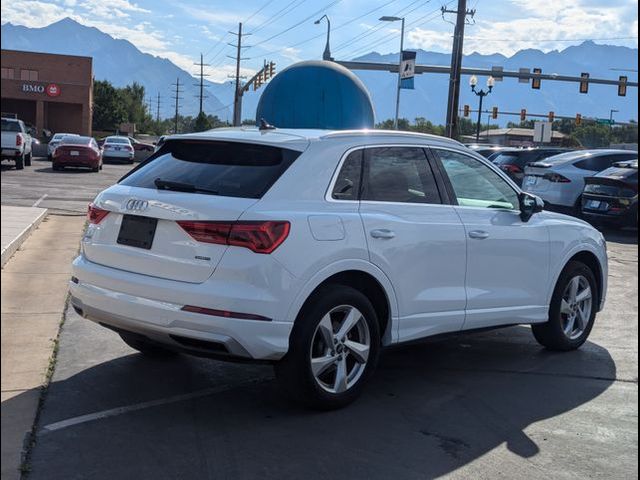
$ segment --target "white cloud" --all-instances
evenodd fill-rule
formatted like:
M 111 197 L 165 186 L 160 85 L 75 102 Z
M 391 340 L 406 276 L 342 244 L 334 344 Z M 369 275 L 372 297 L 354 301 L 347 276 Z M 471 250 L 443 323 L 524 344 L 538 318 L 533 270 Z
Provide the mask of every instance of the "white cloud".
M 24 0 L 17 2 L 2 2 L 2 23 L 9 22 L 13 24 L 22 25 L 33 28 L 40 28 L 60 20 L 66 17 L 73 15 L 73 11 L 58 5 L 39 1 Z

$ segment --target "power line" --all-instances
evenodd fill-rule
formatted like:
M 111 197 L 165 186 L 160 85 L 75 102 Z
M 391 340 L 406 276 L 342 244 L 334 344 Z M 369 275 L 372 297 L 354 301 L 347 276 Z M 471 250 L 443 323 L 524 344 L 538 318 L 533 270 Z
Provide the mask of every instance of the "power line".
M 175 101 L 175 106 L 174 129 L 174 133 L 178 134 L 178 127 L 179 105 L 179 100 L 184 99 L 179 95 L 184 92 L 179 88 L 181 87 L 179 77 L 177 77 L 176 83 L 171 85 L 176 87 L 175 90 L 175 95 L 172 97 Z
M 272 23 L 276 20 L 281 18 L 286 15 L 306 1 L 307 0 L 292 0 L 291 2 L 268 18 L 251 31 L 252 35 L 263 29 Z M 292 6 L 289 10 L 286 10 L 291 6 Z M 293 4 L 298 4 L 293 6 Z
M 203 62 L 203 56 L 201 53 L 200 58 L 200 62 L 193 64 L 200 67 L 200 71 L 199 75 L 200 79 L 199 84 L 194 85 L 199 87 L 199 114 L 203 114 L 203 99 L 207 96 L 204 93 L 205 84 L 204 86 L 204 77 L 209 75 L 204 73 L 204 66 L 208 66 L 210 65 Z

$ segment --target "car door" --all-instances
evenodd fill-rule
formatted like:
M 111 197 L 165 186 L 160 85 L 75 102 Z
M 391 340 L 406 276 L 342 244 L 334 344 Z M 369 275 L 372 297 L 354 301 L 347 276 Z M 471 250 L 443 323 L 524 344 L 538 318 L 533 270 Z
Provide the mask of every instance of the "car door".
M 493 167 L 479 159 L 459 151 L 438 148 L 432 150 L 437 157 L 451 187 L 451 195 L 456 201 L 455 209 L 464 225 L 467 241 L 466 291 L 467 297 L 466 317 L 464 329 L 482 328 L 487 326 L 533 322 L 546 318 L 548 309 L 546 296 L 549 273 L 549 233 L 544 221 L 544 215 L 535 215 L 526 222 L 521 219 L 519 208 L 519 192 Z
M 464 227 L 452 206 L 443 201 L 444 192 L 440 191 L 424 149 L 419 147 L 389 146 L 364 149 L 361 198 L 359 210 L 365 230 L 371 262 L 378 266 L 391 280 L 398 302 L 399 316 L 399 340 L 404 341 L 444 332 L 458 330 L 463 326 L 466 300 L 464 281 L 466 266 L 466 244 Z

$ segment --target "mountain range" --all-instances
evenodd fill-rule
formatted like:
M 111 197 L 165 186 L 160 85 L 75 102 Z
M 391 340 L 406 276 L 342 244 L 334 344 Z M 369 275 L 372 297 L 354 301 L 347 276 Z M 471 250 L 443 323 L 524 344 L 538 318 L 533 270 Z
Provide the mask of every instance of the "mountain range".
M 115 38 L 93 27 L 88 27 L 67 18 L 42 28 L 31 28 L 6 23 L 1 26 L 1 48 L 6 49 L 88 56 L 93 57 L 94 77 L 99 80 L 108 80 L 120 88 L 135 81 L 145 86 L 148 95 L 154 96 L 160 91 L 163 117 L 171 115 L 171 86 L 178 78 L 185 87 L 181 102 L 181 114 L 194 115 L 198 109 L 196 81 L 190 73 L 180 68 L 167 59 L 144 53 L 128 41 Z M 485 99 L 484 108 L 497 106 L 500 111 L 518 112 L 524 107 L 531 113 L 545 114 L 551 110 L 560 115 L 609 118 L 611 108 L 617 110 L 616 117 L 619 121 L 638 120 L 638 97 L 636 88 L 629 88 L 626 97 L 618 97 L 616 86 L 589 85 L 589 94 L 578 94 L 578 84 L 543 81 L 541 90 L 533 90 L 530 85 L 519 83 L 515 78 L 496 83 L 491 95 Z M 623 73 L 620 69 L 638 71 L 638 50 L 626 47 L 596 44 L 590 40 L 559 51 L 544 52 L 533 49 L 522 50 L 509 57 L 500 54 L 484 55 L 475 52 L 463 58 L 463 67 L 489 68 L 502 65 L 506 71 L 538 67 L 544 72 L 579 76 L 581 72 L 589 72 L 591 77 L 617 79 L 620 74 L 628 75 L 630 81 L 637 81 L 637 73 Z M 449 76 L 441 74 L 416 75 L 414 90 L 403 90 L 401 96 L 400 116 L 413 120 L 417 117 L 423 117 L 435 123 L 444 123 Z M 394 115 L 395 99 L 396 77 L 388 72 L 356 71 L 370 92 L 378 121 L 390 118 Z M 218 83 L 206 81 L 208 97 L 205 101 L 205 111 L 223 118 L 230 118 L 234 86 L 230 82 Z M 417 49 L 417 64 L 449 66 L 450 55 Z M 243 118 L 253 118 L 261 90 L 246 93 L 243 103 Z M 352 60 L 387 63 L 397 63 L 398 53 L 384 54 L 373 52 Z M 468 104 L 477 109 L 477 99 L 468 86 L 468 78 L 462 78 L 460 105 Z M 502 124 L 517 118 L 502 115 L 496 122 Z

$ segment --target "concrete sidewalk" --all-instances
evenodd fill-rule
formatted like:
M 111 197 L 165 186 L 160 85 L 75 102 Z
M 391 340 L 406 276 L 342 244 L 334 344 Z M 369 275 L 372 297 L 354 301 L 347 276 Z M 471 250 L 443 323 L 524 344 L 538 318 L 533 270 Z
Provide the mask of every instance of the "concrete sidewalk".
M 2 247 L 1 256 L 1 265 L 4 266 L 9 259 L 22 244 L 45 217 L 47 213 L 47 209 L 32 207 L 7 206 L 3 205 L 0 207 L 1 227 L 1 243 Z
M 85 217 L 53 216 L 46 218 L 2 269 L 1 310 L 1 383 L 2 413 L 1 446 L 2 480 L 20 478 L 19 470 L 25 438 L 31 430 L 37 411 L 42 387 L 47 377 L 47 372 L 63 315 L 71 270 L 71 262 L 77 253 L 79 242 L 84 226 Z M 3 236 L 4 232 L 4 210 L 3 206 Z

